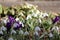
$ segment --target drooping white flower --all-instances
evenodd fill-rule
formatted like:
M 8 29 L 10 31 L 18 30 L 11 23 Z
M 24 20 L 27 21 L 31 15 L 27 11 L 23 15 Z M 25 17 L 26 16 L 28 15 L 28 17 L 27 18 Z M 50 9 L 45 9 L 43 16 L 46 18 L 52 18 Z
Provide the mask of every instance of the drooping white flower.
M 13 27 L 17 27 L 17 25 L 19 24 L 15 23 L 14 22 Z
M 40 24 L 42 22 L 40 18 L 39 21 Z
M 26 20 L 31 19 L 32 19 L 32 18 L 31 14 L 29 14 L 26 19 Z
M 11 36 L 8 40 L 14 40 Z
M 4 19 L 3 17 L 2 21 L 5 25 L 7 23 L 7 19 Z
M 59 27 L 58 26 L 54 26 L 52 29 L 52 32 L 54 30 L 58 31 L 59 29 Z
M 49 33 L 49 37 L 53 37 L 53 34 L 51 33 Z
M 32 16 L 37 17 L 39 15 L 37 13 L 33 13 Z
M 27 31 L 23 34 L 25 35 L 29 35 L 29 32 Z
M 23 22 L 19 21 L 19 24 L 23 24 L 22 25 L 23 28 L 24 26 Z
M 38 31 L 37 33 L 35 30 L 34 35 L 39 36 Z
M 49 13 L 44 12 L 46 13 L 40 12 L 40 16 L 38 17 L 43 18 L 50 15 L 47 14 Z
M 41 31 L 40 27 L 38 25 L 36 28 L 35 26 L 35 31 L 38 31 L 36 32 Z
M 0 30 L 0 34 L 3 34 L 3 32 L 4 31 Z
M 43 17 L 44 17 L 48 16 L 48 13 L 43 13 Z
M 19 34 L 24 34 L 23 30 L 21 30 L 20 29 Z
M 11 34 L 16 34 L 16 32 L 17 31 L 13 30 L 12 29 Z
M 7 30 L 6 27 L 2 26 L 1 29 L 2 31 L 6 31 Z
M 17 21 L 19 21 L 19 18 L 14 19 Z

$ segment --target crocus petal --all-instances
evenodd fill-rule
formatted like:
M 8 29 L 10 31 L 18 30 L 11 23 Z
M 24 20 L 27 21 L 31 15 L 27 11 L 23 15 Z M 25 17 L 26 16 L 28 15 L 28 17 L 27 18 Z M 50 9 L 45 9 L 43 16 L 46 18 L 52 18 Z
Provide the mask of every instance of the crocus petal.
M 53 20 L 53 24 L 60 20 L 60 16 L 55 16 L 57 17 Z
M 15 20 L 12 16 L 8 16 L 10 22 L 13 23 Z

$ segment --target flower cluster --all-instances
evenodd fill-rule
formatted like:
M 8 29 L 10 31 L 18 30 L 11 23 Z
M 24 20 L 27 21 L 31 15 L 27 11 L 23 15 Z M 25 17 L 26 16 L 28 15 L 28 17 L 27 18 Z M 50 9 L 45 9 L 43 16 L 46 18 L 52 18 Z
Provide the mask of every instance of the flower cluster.
M 57 15 L 53 15 L 52 13 L 42 12 L 44 11 L 40 11 L 36 8 L 38 7 L 31 4 L 25 3 L 24 4 L 17 6 L 19 5 L 14 5 L 10 7 L 1 6 L 0 4 L 0 39 L 3 40 L 54 40 L 57 34 L 58 37 L 60 33 L 60 24 L 59 26 L 60 22 L 60 18 L 59 13 L 57 17 Z M 57 40 L 59 39 L 57 38 L 56 38 Z

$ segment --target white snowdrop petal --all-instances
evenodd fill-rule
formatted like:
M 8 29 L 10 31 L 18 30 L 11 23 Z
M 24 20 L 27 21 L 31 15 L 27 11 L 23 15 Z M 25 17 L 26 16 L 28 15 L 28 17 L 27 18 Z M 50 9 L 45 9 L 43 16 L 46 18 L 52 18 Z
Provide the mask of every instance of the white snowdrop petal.
M 53 34 L 51 33 L 49 33 L 49 37 L 53 37 Z
M 3 31 L 0 31 L 0 34 L 3 34 Z
M 39 36 L 38 32 L 34 32 L 34 35 Z
M 13 33 L 16 34 L 16 32 L 17 31 L 13 30 L 11 32 L 12 35 Z
M 19 21 L 19 18 L 14 19 L 17 21 Z
M 27 19 L 32 19 L 31 15 L 28 15 L 26 19 L 29 20 Z
M 29 35 L 29 32 L 27 31 L 23 34 L 25 35 Z
M 13 38 L 9 38 L 8 40 L 15 40 Z
M 20 29 L 19 34 L 23 34 L 24 33 L 22 29 L 21 31 Z
M 1 29 L 1 30 L 6 31 L 7 30 L 6 27 L 2 26 Z
M 13 27 L 17 27 L 17 25 L 19 24 L 15 23 L 14 22 Z
M 38 27 L 35 27 L 35 31 L 41 31 L 40 27 L 36 26 Z

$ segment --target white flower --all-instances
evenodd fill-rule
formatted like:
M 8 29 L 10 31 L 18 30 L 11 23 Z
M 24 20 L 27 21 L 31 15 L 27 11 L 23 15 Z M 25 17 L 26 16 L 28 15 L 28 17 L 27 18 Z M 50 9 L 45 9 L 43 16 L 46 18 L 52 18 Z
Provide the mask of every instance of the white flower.
M 12 37 L 7 40 L 14 40 Z
M 33 13 L 32 16 L 37 17 L 39 15 L 37 13 Z
M 38 31 L 37 33 L 35 30 L 34 35 L 39 36 Z
M 14 22 L 13 27 L 17 27 L 17 25 L 19 24 L 15 23 Z
M 38 17 L 43 18 L 50 15 L 47 14 L 49 13 L 46 13 L 40 12 L 40 16 Z
M 17 21 L 19 21 L 19 18 L 14 19 Z
M 40 18 L 39 21 L 40 24 L 42 22 Z
M 38 25 L 36 28 L 35 26 L 35 31 L 38 31 L 36 32 L 41 31 L 40 27 Z
M 23 34 L 25 35 L 29 35 L 29 32 L 27 31 Z
M 0 34 L 3 34 L 3 31 L 0 30 Z
M 20 29 L 19 34 L 24 34 L 23 30 L 21 30 Z
M 51 33 L 49 33 L 49 37 L 53 37 L 53 34 Z
M 6 31 L 7 30 L 6 27 L 2 26 L 1 29 L 1 30 Z
M 22 23 L 20 20 L 19 24 L 22 24 L 22 27 L 24 27 L 23 21 Z
M 26 19 L 26 20 L 31 19 L 32 19 L 32 16 L 29 14 Z
M 44 17 L 48 16 L 48 13 L 43 13 L 43 17 Z
M 13 30 L 12 29 L 11 34 L 16 34 L 16 32 L 17 31 Z
M 52 29 L 52 32 L 54 30 L 59 31 L 59 27 L 58 26 L 54 26 Z

